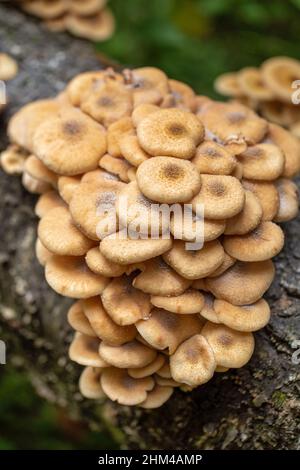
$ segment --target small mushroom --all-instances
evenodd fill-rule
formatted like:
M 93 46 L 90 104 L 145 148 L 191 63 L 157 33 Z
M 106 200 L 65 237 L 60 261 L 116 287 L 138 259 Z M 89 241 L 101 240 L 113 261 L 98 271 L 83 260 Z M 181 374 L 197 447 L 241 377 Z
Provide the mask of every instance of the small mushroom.
M 75 76 L 68 84 L 66 90 L 69 99 L 74 106 L 79 106 L 82 100 L 85 95 L 99 80 L 103 80 L 105 75 L 105 71 L 99 71 L 85 72 Z
M 38 238 L 37 238 L 35 246 L 35 253 L 38 261 L 41 266 L 45 266 L 46 264 L 52 256 L 54 254 L 46 248 L 41 242 Z
M 240 87 L 238 79 L 238 74 L 233 72 L 228 72 L 230 73 L 225 73 L 221 75 L 215 80 L 214 85 L 215 90 L 220 94 L 225 96 L 234 97 L 238 97 L 242 96 L 243 93 Z
M 123 265 L 118 264 L 106 259 L 99 249 L 99 247 L 94 247 L 89 250 L 86 255 L 85 259 L 87 264 L 91 271 L 97 274 L 100 274 L 105 277 L 118 277 L 125 273 L 127 267 Z
M 185 250 L 185 243 L 180 240 L 175 240 L 171 249 L 163 255 L 163 259 L 180 275 L 187 279 L 197 279 L 206 277 L 220 266 L 224 258 L 224 251 L 219 241 L 217 240 L 205 243 L 203 247 L 199 250 Z
M 185 159 L 191 159 L 195 153 L 197 145 L 204 139 L 204 127 L 198 118 L 191 113 L 175 108 L 168 109 L 162 109 L 156 112 L 150 114 L 141 121 L 137 127 L 137 134 L 140 145 L 147 153 L 153 156 L 164 156 L 175 157 Z
M 271 285 L 275 274 L 274 266 L 271 260 L 247 263 L 243 262 L 236 262 L 235 264 L 219 277 L 211 278 L 206 279 L 206 284 L 208 288 L 216 298 L 222 299 L 235 305 L 239 305 L 252 304 L 261 298 Z
M 121 137 L 119 141 L 120 149 L 123 156 L 131 165 L 137 167 L 149 158 L 149 156 L 140 146 L 136 135 L 126 135 Z
M 161 386 L 157 384 L 156 384 L 153 389 L 147 395 L 147 396 L 146 400 L 139 404 L 140 407 L 146 409 L 153 409 L 161 407 L 171 396 L 174 390 L 174 388 L 169 386 Z
M 278 146 L 268 143 L 263 143 L 248 147 L 245 153 L 240 154 L 238 158 L 243 166 L 243 177 L 247 179 L 270 181 L 277 179 L 283 172 L 285 161 L 284 155 Z
M 223 220 L 214 220 L 204 219 L 202 214 L 197 214 L 190 209 L 188 205 L 184 207 L 183 215 L 181 218 L 175 211 L 171 212 L 170 225 L 170 230 L 176 240 L 177 239 L 184 240 L 190 242 L 197 242 L 197 239 L 201 238 L 205 242 L 217 239 L 224 231 L 227 223 Z
M 285 178 L 277 180 L 276 185 L 279 197 L 279 207 L 276 215 L 274 219 L 275 222 L 285 222 L 291 220 L 297 216 L 299 208 L 298 191 L 297 185 L 293 182 Z
M 262 74 L 260 70 L 254 67 L 246 67 L 240 71 L 237 75 L 237 80 L 240 88 L 243 94 L 254 100 L 264 101 L 268 101 L 274 99 L 274 95 L 271 89 L 267 85 L 264 81 Z
M 264 62 L 261 67 L 261 71 L 263 79 L 268 88 L 273 92 L 275 96 L 286 103 L 290 103 L 291 101 L 292 84 L 295 80 L 300 79 L 300 62 L 294 59 L 287 57 L 272 57 Z
M 132 278 L 124 275 L 123 276 L 112 280 L 104 290 L 101 296 L 104 308 L 117 325 L 131 325 L 140 319 L 148 317 L 151 309 L 150 297 L 132 286 Z
M 151 377 L 147 377 L 136 379 L 129 376 L 126 370 L 113 367 L 111 367 L 104 370 L 101 375 L 101 386 L 106 395 L 112 400 L 124 405 L 130 406 L 137 405 L 145 401 L 147 397 L 147 393 L 154 388 L 154 381 Z
M 81 175 L 77 175 L 79 176 L 60 176 L 58 179 L 58 191 L 62 199 L 68 204 L 69 204 L 72 198 L 74 193 L 79 186 L 81 179 Z
M 110 345 L 104 342 L 100 343 L 99 352 L 100 356 L 108 363 L 116 367 L 121 368 L 137 368 L 144 367 L 148 365 L 153 362 L 157 355 L 157 352 L 153 349 L 146 346 L 135 340 L 119 346 Z
M 163 354 L 158 354 L 152 362 L 145 366 L 136 368 L 130 368 L 128 369 L 128 373 L 131 377 L 136 378 L 141 378 L 153 375 L 156 372 L 162 367 L 165 361 L 165 358 Z
M 141 121 L 150 114 L 159 110 L 161 108 L 158 106 L 153 104 L 147 103 L 143 103 L 134 108 L 132 115 L 132 122 L 135 128 L 136 128 Z
M 286 130 L 279 126 L 275 124 L 270 124 L 269 127 L 268 139 L 279 147 L 282 151 L 285 157 L 285 161 L 284 170 L 281 176 L 288 178 L 293 178 L 299 172 L 300 168 L 300 145 L 299 141 L 296 137 Z
M 55 292 L 68 297 L 77 298 L 87 298 L 101 294 L 105 287 L 109 281 L 108 279 L 96 274 L 89 270 L 84 260 L 82 257 L 53 255 L 46 265 L 45 276 L 48 283 Z
M 63 0 L 53 0 L 49 1 L 39 0 L 31 0 L 22 2 L 22 8 L 28 13 L 43 19 L 54 19 L 62 15 L 66 12 L 67 8 L 67 3 Z
M 45 214 L 40 221 L 38 228 L 38 235 L 41 241 L 46 248 L 57 255 L 78 256 L 85 255 L 89 249 L 93 246 L 94 242 L 86 237 L 77 229 L 67 208 L 65 207 L 55 207 Z
M 170 379 L 172 378 L 170 368 L 169 360 L 164 363 L 164 364 L 157 372 L 157 376 L 162 377 L 160 378 Z
M 84 174 L 81 179 L 81 182 L 88 182 L 101 184 L 103 181 L 108 183 L 112 181 L 115 181 L 120 182 L 120 180 L 117 175 L 114 174 L 99 168 L 95 170 L 93 170 Z
M 103 127 L 88 116 L 77 109 L 70 108 L 56 117 L 49 118 L 38 127 L 34 135 L 34 154 L 50 169 L 56 173 L 61 175 L 68 176 L 77 175 L 97 168 L 99 160 L 104 154 L 106 150 L 106 136 Z
M 135 133 L 133 123 L 131 117 L 123 117 L 109 126 L 107 130 L 107 146 L 108 154 L 114 157 L 123 157 L 120 147 L 120 141 L 127 136 L 134 135 Z
M 209 381 L 212 377 L 215 371 L 216 363 L 213 350 L 206 339 L 201 334 L 197 334 L 186 340 L 181 344 L 170 358 L 170 366 L 172 378 L 176 381 L 194 387 L 201 385 Z
M 97 337 L 97 336 L 89 321 L 84 312 L 83 307 L 82 301 L 77 301 L 72 305 L 68 311 L 67 315 L 68 321 L 71 327 L 76 331 L 85 335 L 92 337 Z
M 70 11 L 79 16 L 87 16 L 95 14 L 105 6 L 107 2 L 107 0 L 85 0 L 83 3 L 82 0 L 68 0 L 69 2 L 69 7 Z
M 156 374 L 155 379 L 157 384 L 164 387 L 181 387 L 183 384 L 180 383 L 171 378 L 163 378 L 157 375 Z
M 18 71 L 18 65 L 16 61 L 11 57 L 7 54 L 3 53 L 0 53 L 0 80 L 5 81 L 11 80 L 12 79 L 17 75 Z
M 98 351 L 100 342 L 98 338 L 91 337 L 80 333 L 76 333 L 70 346 L 69 351 L 69 356 L 71 360 L 81 365 L 95 367 L 108 367 L 108 365 L 100 356 Z
M 100 339 L 108 344 L 115 346 L 118 346 L 133 340 L 136 335 L 136 329 L 132 326 L 121 326 L 116 324 L 106 312 L 99 297 L 92 297 L 82 301 L 82 307 L 84 314 L 88 320 L 94 332 Z
M 132 89 L 134 101 L 134 108 L 142 104 L 160 104 L 164 96 L 169 91 L 168 79 L 164 72 L 163 72 L 157 68 L 151 67 L 145 67 L 141 68 L 138 68 L 131 71 L 127 70 L 124 72 L 127 79 L 128 86 Z
M 260 223 L 262 219 L 263 215 L 263 210 L 260 201 L 256 195 L 250 191 L 246 190 L 245 193 L 245 203 L 243 208 L 241 212 L 235 216 L 231 218 L 226 221 L 225 235 L 243 235 L 248 233 L 255 229 Z
M 164 350 L 168 348 L 169 354 L 173 354 L 179 345 L 186 339 L 201 332 L 203 324 L 199 318 L 195 315 L 179 315 L 156 308 L 151 311 L 151 316 L 146 320 L 141 320 L 136 323 L 136 327 L 141 336 L 154 348 L 158 350 Z
M 284 243 L 284 235 L 280 227 L 272 222 L 264 221 L 250 233 L 243 235 L 239 235 L 225 236 L 224 238 L 223 245 L 226 252 L 233 257 L 241 261 L 250 261 L 248 262 L 262 261 L 273 258 L 282 250 Z
M 256 331 L 266 326 L 270 318 L 270 308 L 267 302 L 263 298 L 250 305 L 236 306 L 223 300 L 216 299 L 214 303 L 214 309 L 217 314 L 219 322 L 235 330 L 245 332 L 251 332 Z
M 279 196 L 276 187 L 273 183 L 269 182 L 248 180 L 243 180 L 242 183 L 244 188 L 249 191 L 253 193 L 258 199 L 260 203 L 262 210 L 262 221 L 271 221 L 275 217 L 279 207 Z
M 235 158 L 225 147 L 220 145 L 213 141 L 204 141 L 197 149 L 195 156 L 192 160 L 192 162 L 196 167 L 200 173 L 218 175 L 230 175 L 234 171 L 237 162 Z
M 204 305 L 204 298 L 202 294 L 198 291 L 194 289 L 188 289 L 182 295 L 168 297 L 160 295 L 151 295 L 151 302 L 155 307 L 163 309 L 174 313 L 181 314 L 193 314 L 197 313 L 201 311 Z
M 197 205 L 204 206 L 205 216 L 209 219 L 226 219 L 234 216 L 240 212 L 243 208 L 245 200 L 245 196 L 243 188 L 239 180 L 233 176 L 217 175 L 205 175 L 201 174 L 201 188 L 199 193 L 193 198 L 192 203 L 193 209 L 197 214 Z
M 81 374 L 79 381 L 79 389 L 81 394 L 86 398 L 93 399 L 98 399 L 106 397 L 102 390 L 100 383 L 100 377 L 103 369 L 99 367 L 86 366 Z
M 86 16 L 78 16 L 70 13 L 66 17 L 65 23 L 68 31 L 75 36 L 91 40 L 92 41 L 102 41 L 109 38 L 113 33 L 115 26 L 115 21 L 111 11 L 106 8 L 97 13 L 96 15 Z
M 173 79 L 169 79 L 169 88 L 170 86 L 172 96 L 175 101 L 175 106 L 183 110 L 195 112 L 197 107 L 196 96 L 192 88 L 186 84 L 182 82 Z
M 128 175 L 128 171 L 131 167 L 131 165 L 123 158 L 117 158 L 113 157 L 108 154 L 105 154 L 101 159 L 99 163 L 99 166 L 109 172 L 119 177 L 122 182 L 128 183 L 129 181 Z
M 217 277 L 224 273 L 226 271 L 232 266 L 233 266 L 236 261 L 236 259 L 226 253 L 224 253 L 224 258 L 222 264 L 212 273 L 210 273 L 209 277 Z
M 0 163 L 2 168 L 6 173 L 11 175 L 16 174 L 22 174 L 24 170 L 25 164 L 27 157 L 27 152 L 17 146 L 17 145 L 13 144 L 8 146 L 5 150 L 1 152 L 0 157 Z
M 255 344 L 253 335 L 249 332 L 241 332 L 233 330 L 224 325 L 219 325 L 209 322 L 203 327 L 201 334 L 205 337 L 212 349 L 215 359 L 217 365 L 228 368 L 239 368 L 245 365 L 250 359 L 253 353 Z
M 204 300 L 204 305 L 201 310 L 199 316 L 199 318 L 204 318 L 209 321 L 217 324 L 221 322 L 220 321 L 218 316 L 214 308 L 214 303 L 215 299 L 213 295 L 209 292 L 205 292 L 204 294 L 203 292 Z
M 46 167 L 38 158 L 31 154 L 26 160 L 24 166 L 24 170 L 30 175 L 34 178 L 44 182 L 48 183 L 56 189 L 57 183 L 57 175 Z
M 51 189 L 51 185 L 50 184 L 43 181 L 37 179 L 33 177 L 28 173 L 24 170 L 22 177 L 22 183 L 25 188 L 29 192 L 35 194 L 42 194 L 47 192 Z
M 155 157 L 147 160 L 140 165 L 137 171 L 137 182 L 140 189 L 145 196 L 152 200 L 165 203 L 187 202 L 200 191 L 201 184 L 201 177 L 195 166 L 191 162 L 170 157 Z
M 159 257 L 158 258 L 154 258 L 146 262 L 141 273 L 136 276 L 133 281 L 133 286 L 142 291 L 151 295 L 168 296 L 174 296 L 183 294 L 190 284 L 190 281 L 182 277 L 163 261 L 165 260 Z

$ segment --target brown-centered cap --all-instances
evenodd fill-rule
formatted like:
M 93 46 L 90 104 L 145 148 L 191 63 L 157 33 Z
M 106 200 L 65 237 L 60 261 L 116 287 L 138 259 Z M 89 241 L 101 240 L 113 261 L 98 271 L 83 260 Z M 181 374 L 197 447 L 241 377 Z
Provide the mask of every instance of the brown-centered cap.
M 84 312 L 83 307 L 82 300 L 76 302 L 72 305 L 68 311 L 67 315 L 68 321 L 71 327 L 76 331 L 85 335 L 93 337 L 97 337 L 97 336 L 90 323 Z
M 276 97 L 282 101 L 289 103 L 291 102 L 292 88 L 292 83 L 296 80 L 300 79 L 300 62 L 294 59 L 287 57 L 272 57 L 264 62 L 261 67 L 262 76 L 265 83 L 269 89 L 273 92 Z
M 211 379 L 215 371 L 216 363 L 213 351 L 207 340 L 201 334 L 197 334 L 186 340 L 181 344 L 170 358 L 170 366 L 172 378 L 177 382 L 186 384 L 193 387 L 198 386 L 207 382 Z
M 145 262 L 142 272 L 135 277 L 133 281 L 133 286 L 144 292 L 152 295 L 167 296 L 174 296 L 182 294 L 190 286 L 191 282 L 180 275 L 167 264 L 164 261 L 161 257 L 158 257 Z
M 66 176 L 78 175 L 97 168 L 100 158 L 104 155 L 107 146 L 106 139 L 106 134 L 104 128 L 79 110 L 74 108 L 68 108 L 55 117 L 51 117 L 42 123 L 37 129 L 34 135 L 34 154 L 50 169 L 56 173 Z
M 153 156 L 167 156 L 188 159 L 192 158 L 195 154 L 196 148 L 203 140 L 204 136 L 204 127 L 198 118 L 194 114 L 175 108 L 163 109 L 150 114 L 139 123 L 137 127 L 137 134 L 140 145 L 147 153 Z
M 233 176 L 221 175 L 207 175 L 201 174 L 201 188 L 199 193 L 193 198 L 192 202 L 193 210 L 197 213 L 197 205 L 199 204 L 202 211 L 202 205 L 204 205 L 205 216 L 209 219 L 226 219 L 232 217 L 240 212 L 243 208 L 245 200 L 245 196 L 243 188 L 239 180 Z
M 214 296 L 220 299 L 225 300 L 235 305 L 242 305 L 254 303 L 261 298 L 271 285 L 275 274 L 274 266 L 271 260 L 247 263 L 243 262 L 237 262 L 224 273 L 220 276 L 215 278 L 208 278 L 206 281 L 207 288 L 212 292 Z
M 285 162 L 285 158 L 283 153 L 280 148 L 276 145 L 268 143 L 261 143 L 250 147 L 243 153 L 239 155 L 238 160 L 243 164 L 243 177 L 247 179 L 270 181 L 277 179 L 283 173 Z
M 107 313 L 104 308 L 101 300 L 99 296 L 82 300 L 82 307 L 86 317 L 90 323 L 96 335 L 107 344 L 114 345 L 121 345 L 134 339 L 137 333 L 135 327 L 131 325 L 127 326 L 123 326 L 117 325 Z
M 102 342 L 99 347 L 99 354 L 105 361 L 113 366 L 120 368 L 137 368 L 146 366 L 150 364 L 157 356 L 157 352 L 153 349 L 144 345 L 134 339 L 133 341 L 118 346 L 112 345 Z
M 162 386 L 158 384 L 156 384 L 153 389 L 147 395 L 147 396 L 146 400 L 139 404 L 140 407 L 146 409 L 153 409 L 161 407 L 164 403 L 168 401 L 172 394 L 174 390 L 174 388 L 169 386 Z
M 33 177 L 26 171 L 24 171 L 22 177 L 22 183 L 25 188 L 29 192 L 33 193 L 34 194 L 42 194 L 52 189 L 52 188 L 50 184 L 40 180 Z
M 65 207 L 65 203 L 61 198 L 57 192 L 53 190 L 50 190 L 40 196 L 37 203 L 35 207 L 35 214 L 40 218 L 44 217 L 48 212 L 54 208 L 61 207 Z
M 160 309 L 154 308 L 151 312 L 150 318 L 146 320 L 141 320 L 136 323 L 136 327 L 141 336 L 154 348 L 160 350 L 169 349 L 169 354 L 173 354 L 179 345 L 186 339 L 201 332 L 203 322 L 195 315 L 179 315 Z
M 81 365 L 96 367 L 108 367 L 108 365 L 100 356 L 98 351 L 99 349 L 100 339 L 79 333 L 76 333 L 70 346 L 69 351 L 69 356 L 71 360 Z
M 63 256 L 80 256 L 85 255 L 90 248 L 94 245 L 94 242 L 86 237 L 82 232 L 77 229 L 72 219 L 71 215 L 66 207 L 55 207 L 45 214 L 40 221 L 38 227 L 38 236 L 45 247 L 55 254 Z
M 231 218 L 226 221 L 225 235 L 243 235 L 248 233 L 253 230 L 258 226 L 262 219 L 263 215 L 263 210 L 260 201 L 257 196 L 253 192 L 246 190 L 245 193 L 245 203 L 243 208 L 241 212 L 235 216 Z
M 204 305 L 201 310 L 199 316 L 200 318 L 204 318 L 214 323 L 220 323 L 219 319 L 214 308 L 214 304 L 215 298 L 211 293 L 207 292 L 203 292 L 204 300 Z
M 237 306 L 223 300 L 216 299 L 214 303 L 214 308 L 221 323 L 235 330 L 246 332 L 256 331 L 264 327 L 269 322 L 270 316 L 270 308 L 266 300 L 262 299 L 259 300 L 253 304 L 249 305 Z
M 69 99 L 74 106 L 79 106 L 82 100 L 85 95 L 99 80 L 103 80 L 105 75 L 105 71 L 101 70 L 102 71 L 96 71 L 84 72 L 75 76 L 68 84 L 66 90 Z
M 203 247 L 199 250 L 187 250 L 183 241 L 179 240 L 175 240 L 171 249 L 163 255 L 163 259 L 180 275 L 187 279 L 193 279 L 204 278 L 217 269 L 223 261 L 224 257 L 224 251 L 220 242 L 216 240 L 205 243 Z
M 22 1 L 22 8 L 28 13 L 43 19 L 52 19 L 60 16 L 64 14 L 68 8 L 67 3 L 63 0 L 53 0 L 49 1 L 41 0 L 33 0 L 29 1 Z
M 268 139 L 272 142 L 276 144 L 282 151 L 285 157 L 285 161 L 284 170 L 282 174 L 283 177 L 290 178 L 294 177 L 299 172 L 300 168 L 300 143 L 298 139 L 293 135 L 289 132 L 281 127 L 275 124 L 270 124 L 269 127 Z
M 156 372 L 162 367 L 165 362 L 165 356 L 162 354 L 157 354 L 157 355 L 153 361 L 147 365 L 142 367 L 134 368 L 130 368 L 128 369 L 128 373 L 131 377 L 136 378 L 141 378 L 153 375 Z
M 106 397 L 102 390 L 100 383 L 100 377 L 103 369 L 99 367 L 86 366 L 81 374 L 79 381 L 79 389 L 82 395 L 86 398 L 93 399 L 98 399 Z
M 90 271 L 85 262 L 84 257 L 64 256 L 53 255 L 46 265 L 45 274 L 46 280 L 53 290 L 62 295 L 74 298 L 88 298 L 102 293 L 102 292 L 109 281 L 109 279 L 105 278 Z
M 179 314 L 194 314 L 200 312 L 204 305 L 204 298 L 202 294 L 197 290 L 193 289 L 188 289 L 182 294 L 177 296 L 173 296 L 151 295 L 151 303 L 156 307 L 161 308 L 168 311 Z
M 188 161 L 171 157 L 158 156 L 145 160 L 139 167 L 136 174 L 138 186 L 143 194 L 151 200 L 163 203 L 174 203 L 187 202 L 200 191 L 201 183 L 201 177 L 195 165 Z
M 245 365 L 250 359 L 253 353 L 255 344 L 253 335 L 249 332 L 241 332 L 233 330 L 224 325 L 219 325 L 209 322 L 208 321 L 203 328 L 201 333 L 206 339 L 210 345 L 213 351 L 217 365 L 230 368 L 239 368 Z
M 132 277 L 123 275 L 119 278 L 113 279 L 104 290 L 101 296 L 104 308 L 117 325 L 130 325 L 143 318 L 148 318 L 151 309 L 150 296 L 133 287 L 132 284 Z
M 100 274 L 105 277 L 118 277 L 125 273 L 127 266 L 117 264 L 105 258 L 103 254 L 100 252 L 99 247 L 94 247 L 89 250 L 86 255 L 85 259 L 87 264 L 91 271 L 97 274 Z
M 12 57 L 5 53 L 0 53 L 0 80 L 5 81 L 7 81 L 12 79 L 17 75 L 18 71 L 18 65 L 17 63 Z
M 72 198 L 75 191 L 79 186 L 81 179 L 81 175 L 77 175 L 79 176 L 60 176 L 58 179 L 58 191 L 62 199 L 68 204 L 69 204 Z
M 229 72 L 221 75 L 215 80 L 214 85 L 215 90 L 222 95 L 232 97 L 239 97 L 243 94 L 238 81 L 238 73 L 233 72 Z
M 107 154 L 106 154 L 100 159 L 99 164 L 99 166 L 108 172 L 109 172 L 117 176 L 122 181 L 126 183 L 130 182 L 129 181 L 128 174 L 128 170 L 132 167 L 128 161 L 123 158 L 112 157 L 111 155 Z
M 277 180 L 276 185 L 279 197 L 279 207 L 276 215 L 274 219 L 277 222 L 285 222 L 291 220 L 296 217 L 298 213 L 299 207 L 298 189 L 296 184 L 288 179 L 284 178 Z
M 268 101 L 273 99 L 274 95 L 271 89 L 267 85 L 264 81 L 263 76 L 259 68 L 252 67 L 246 67 L 240 71 L 237 75 L 237 80 L 240 88 L 243 94 L 252 99 L 256 101 Z
M 106 8 L 99 12 L 95 15 L 87 16 L 79 16 L 72 14 L 68 14 L 66 17 L 66 27 L 70 33 L 76 36 L 83 38 L 89 39 L 93 41 L 102 41 L 110 37 L 113 33 L 115 26 L 115 22 L 114 17 L 110 10 Z
M 37 238 L 35 246 L 35 251 L 36 257 L 38 261 L 41 266 L 45 266 L 46 264 L 52 256 L 53 255 L 41 242 L 38 238 Z
M 1 152 L 0 157 L 0 165 L 6 174 L 22 174 L 24 170 L 25 162 L 27 158 L 27 152 L 22 149 L 17 145 L 11 143 L 5 150 Z
M 200 173 L 218 175 L 230 175 L 234 170 L 236 166 L 237 161 L 233 154 L 228 151 L 224 146 L 220 145 L 213 141 L 209 141 L 205 140 L 203 143 L 198 146 L 195 156 L 192 160 L 192 163 L 196 166 Z
M 269 182 L 249 180 L 243 180 L 242 183 L 244 188 L 249 191 L 253 193 L 259 200 L 263 212 L 262 216 L 262 220 L 267 221 L 271 221 L 275 217 L 279 207 L 279 196 L 276 187 L 273 183 Z
M 126 370 L 112 367 L 106 369 L 102 372 L 100 381 L 102 388 L 105 393 L 111 400 L 123 405 L 132 406 L 137 405 L 146 400 L 148 391 L 152 390 L 154 386 L 154 381 L 152 377 L 147 377 L 136 379 L 129 376 Z

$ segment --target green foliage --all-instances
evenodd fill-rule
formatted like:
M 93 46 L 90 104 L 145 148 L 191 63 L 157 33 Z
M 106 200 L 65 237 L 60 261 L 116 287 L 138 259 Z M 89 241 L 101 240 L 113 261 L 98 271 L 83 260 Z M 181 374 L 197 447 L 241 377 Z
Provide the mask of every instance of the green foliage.
M 117 29 L 113 38 L 106 42 L 97 45 L 97 49 L 123 64 L 135 66 L 151 65 L 160 67 L 173 77 L 191 84 L 199 93 L 213 96 L 213 80 L 221 73 L 238 69 L 250 65 L 258 66 L 264 59 L 274 55 L 287 55 L 300 58 L 299 35 L 300 9 L 300 0 L 125 0 L 110 0 L 110 6 L 114 11 L 117 21 Z

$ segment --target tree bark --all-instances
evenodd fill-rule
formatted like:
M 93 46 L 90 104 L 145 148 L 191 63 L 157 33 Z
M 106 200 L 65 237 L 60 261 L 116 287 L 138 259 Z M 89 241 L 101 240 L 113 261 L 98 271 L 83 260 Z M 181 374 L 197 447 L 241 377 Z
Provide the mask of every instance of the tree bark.
M 77 382 L 81 369 L 67 359 L 67 348 L 72 334 L 66 322 L 66 311 L 71 302 L 53 292 L 45 282 L 42 268 L 37 263 L 34 253 L 37 220 L 33 210 L 36 199 L 22 188 L 19 178 L 6 176 L 1 171 L 0 180 L 0 338 L 7 342 L 7 363 L 26 368 L 39 394 L 51 401 L 65 407 L 71 415 L 86 420 L 94 427 L 108 426 L 127 448 L 156 449 L 299 449 L 300 404 L 299 399 L 300 366 L 292 363 L 293 342 L 300 339 L 300 247 L 298 239 L 300 231 L 300 218 L 284 226 L 286 237 L 285 249 L 276 259 L 277 277 L 267 296 L 272 308 L 272 322 L 261 332 L 257 333 L 255 355 L 244 369 L 216 375 L 208 384 L 191 393 L 176 391 L 170 401 L 160 409 L 152 412 L 109 404 L 102 404 L 82 399 L 78 391 Z M 11 54 L 19 61 L 20 73 L 8 86 L 9 107 L 1 117 L 0 145 L 3 149 L 6 144 L 5 129 L 8 117 L 22 105 L 35 99 L 51 96 L 60 91 L 71 77 L 82 71 L 102 67 L 91 45 L 66 34 L 52 34 L 42 27 L 39 22 L 2 3 L 0 7 L 0 42 L 2 50 Z

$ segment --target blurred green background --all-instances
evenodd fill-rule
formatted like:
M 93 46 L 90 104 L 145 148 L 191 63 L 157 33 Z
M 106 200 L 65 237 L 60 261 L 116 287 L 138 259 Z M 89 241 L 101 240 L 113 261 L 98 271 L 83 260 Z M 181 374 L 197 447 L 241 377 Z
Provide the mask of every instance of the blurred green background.
M 121 63 L 136 66 L 151 65 L 160 67 L 171 77 L 188 82 L 198 93 L 214 96 L 213 81 L 220 73 L 239 69 L 249 65 L 258 65 L 265 59 L 274 55 L 287 55 L 300 59 L 300 0 L 110 0 L 110 6 L 114 11 L 117 22 L 117 29 L 113 38 L 106 42 L 96 45 L 97 51 Z M 6 367 L 0 366 L 0 449 L 106 449 L 118 448 L 118 444 L 109 433 L 94 433 L 89 431 L 84 424 L 73 422 L 60 410 L 36 396 L 25 374 L 13 372 Z

